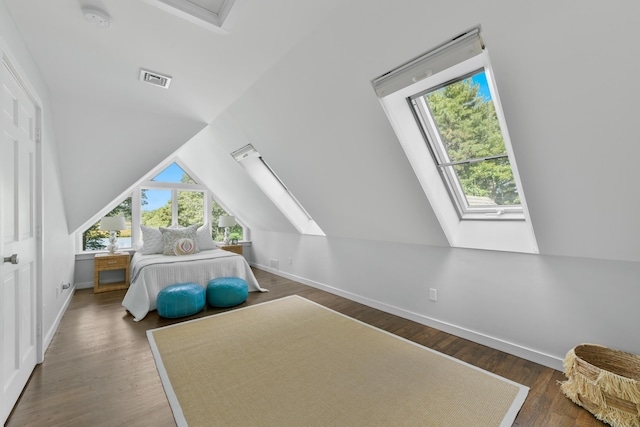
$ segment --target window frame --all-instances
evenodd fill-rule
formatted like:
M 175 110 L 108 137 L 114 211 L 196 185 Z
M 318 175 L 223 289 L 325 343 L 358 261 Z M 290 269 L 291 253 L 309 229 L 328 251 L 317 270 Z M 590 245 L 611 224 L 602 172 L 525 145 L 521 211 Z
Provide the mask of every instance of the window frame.
M 304 207 L 288 188 L 275 172 L 262 157 L 252 144 L 247 145 L 229 154 L 244 168 L 244 169 L 257 185 L 282 213 L 300 234 L 316 236 L 327 236 Z
M 418 181 L 434 212 L 451 247 L 535 254 L 539 251 L 524 192 L 520 179 L 504 115 L 501 109 L 495 109 L 504 138 L 504 142 L 519 194 L 522 214 L 493 215 L 484 213 L 462 220 L 436 165 L 431 151 L 425 141 L 424 135 L 416 120 L 408 98 L 421 92 L 453 80 L 475 69 L 484 68 L 494 103 L 501 104 L 488 52 L 480 35 L 480 26 L 454 37 L 427 52 L 372 80 L 372 87 Z
M 145 181 L 138 186 L 133 192 L 138 192 L 139 202 L 141 203 L 142 190 L 164 190 L 171 191 L 172 221 L 167 227 L 174 227 L 178 226 L 179 215 L 178 204 L 178 194 L 182 191 L 203 192 L 203 223 L 211 223 L 210 205 L 209 200 L 212 196 L 205 186 L 200 184 L 175 183 L 156 181 Z M 140 214 L 139 219 L 141 225 L 142 223 L 142 206 L 140 205 Z M 207 215 L 207 210 L 210 213 Z
M 103 252 L 107 250 L 83 250 L 83 234 L 94 224 L 120 204 L 127 198 L 131 197 L 131 247 L 118 247 L 122 251 L 130 251 L 139 249 L 142 244 L 142 235 L 140 227 L 142 223 L 142 191 L 146 189 L 171 191 L 172 211 L 172 224 L 166 227 L 178 226 L 178 192 L 183 191 L 194 191 L 203 193 L 203 224 L 209 224 L 210 231 L 218 225 L 212 223 L 212 202 L 217 203 L 227 214 L 233 214 L 223 205 L 217 201 L 213 193 L 205 185 L 178 182 L 156 181 L 152 180 L 175 162 L 192 180 L 197 181 L 193 174 L 179 162 L 175 158 L 154 169 L 150 177 L 140 182 L 123 194 L 110 203 L 97 215 L 83 225 L 76 233 L 76 253 L 98 253 Z M 242 224 L 236 216 L 236 220 L 242 229 L 242 242 L 248 241 L 249 229 Z
M 451 200 L 461 220 L 524 220 L 522 204 L 512 205 L 497 205 L 473 206 L 468 203 L 467 196 L 454 169 L 456 165 L 479 163 L 501 158 L 506 158 L 514 177 L 514 182 L 520 195 L 520 188 L 515 178 L 515 173 L 507 147 L 508 136 L 500 119 L 503 114 L 501 106 L 495 99 L 493 87 L 494 83 L 488 70 L 483 66 L 474 69 L 475 61 L 470 61 L 466 67 L 462 66 L 458 68 L 460 75 L 453 77 L 446 81 L 420 91 L 408 97 L 407 101 L 411 107 L 424 139 L 442 179 L 447 188 Z M 424 95 L 439 89 L 464 80 L 477 74 L 484 71 L 486 77 L 505 147 L 505 154 L 475 158 L 459 161 L 451 161 L 442 141 L 439 129 Z

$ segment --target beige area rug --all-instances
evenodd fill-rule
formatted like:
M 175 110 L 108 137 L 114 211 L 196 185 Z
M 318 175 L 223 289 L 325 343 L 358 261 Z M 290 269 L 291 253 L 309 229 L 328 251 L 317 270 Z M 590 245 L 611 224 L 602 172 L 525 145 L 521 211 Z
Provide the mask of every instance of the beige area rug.
M 171 326 L 147 331 L 156 364 L 178 426 L 448 426 L 511 426 L 527 395 L 528 388 L 348 317 L 298 296 L 281 299 Z

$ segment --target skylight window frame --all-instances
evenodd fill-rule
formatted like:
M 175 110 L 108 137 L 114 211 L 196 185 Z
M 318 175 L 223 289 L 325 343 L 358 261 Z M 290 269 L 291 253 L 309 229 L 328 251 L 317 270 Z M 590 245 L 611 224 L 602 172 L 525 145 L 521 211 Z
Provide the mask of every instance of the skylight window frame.
M 506 158 L 514 175 L 514 181 L 516 175 L 508 149 L 506 127 L 500 119 L 503 114 L 500 103 L 496 101 L 493 88 L 494 84 L 491 78 L 490 72 L 484 65 L 480 66 L 475 65 L 479 61 L 467 61 L 458 65 L 457 72 L 462 73 L 443 82 L 420 91 L 408 97 L 407 100 L 412 110 L 417 123 L 442 179 L 446 186 L 451 200 L 461 220 L 524 220 L 522 204 L 512 205 L 496 205 L 474 206 L 470 205 L 464 190 L 453 167 L 457 165 L 477 163 L 502 158 Z M 472 77 L 481 72 L 485 72 L 489 89 L 498 120 L 500 129 L 505 145 L 505 154 L 499 155 L 474 158 L 461 161 L 452 161 L 449 157 L 441 135 L 430 108 L 425 98 L 426 94 Z M 516 186 L 519 195 L 522 191 L 516 180 Z
M 505 220 L 510 214 L 494 215 L 477 213 L 477 218 L 461 219 L 434 159 L 433 154 L 425 142 L 424 134 L 416 120 L 414 111 L 408 100 L 413 95 L 445 83 L 473 70 L 484 67 L 494 103 L 501 103 L 493 75 L 493 69 L 478 26 L 447 41 L 372 80 L 371 84 L 403 150 L 449 242 L 452 247 L 537 254 L 539 251 L 525 196 L 511 144 L 504 115 L 500 109 L 495 110 L 503 134 L 506 148 L 522 208 L 521 220 Z
M 273 170 L 262 157 L 252 144 L 249 144 L 231 153 L 231 155 L 245 170 L 258 186 L 297 230 L 301 234 L 319 236 L 326 236 L 326 235 L 308 212 Z
M 245 4 L 247 0 L 224 0 L 218 10 L 213 10 L 188 0 L 144 0 L 145 2 L 166 12 L 202 27 L 220 34 L 228 34 L 229 30 L 234 26 L 237 20 L 238 10 Z

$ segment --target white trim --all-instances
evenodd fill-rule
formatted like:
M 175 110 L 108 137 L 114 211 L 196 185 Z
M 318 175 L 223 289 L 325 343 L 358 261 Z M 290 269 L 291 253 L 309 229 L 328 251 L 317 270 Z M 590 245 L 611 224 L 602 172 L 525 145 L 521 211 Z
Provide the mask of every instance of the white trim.
M 69 306 L 75 293 L 75 290 L 78 289 L 77 285 L 73 285 L 68 293 L 67 297 L 64 303 L 54 321 L 52 325 L 44 336 L 43 338 L 44 348 L 47 349 L 54 337 L 57 331 L 61 321 Z M 93 283 L 91 283 L 91 288 L 93 288 Z
M 42 146 L 44 137 L 42 131 L 44 127 L 43 123 L 42 102 L 34 87 L 26 77 L 27 75 L 21 67 L 9 48 L 4 38 L 0 37 L 0 50 L 2 54 L 2 61 L 13 75 L 16 80 L 33 103 L 35 107 L 35 122 L 34 126 L 36 134 L 35 145 L 36 154 L 35 165 L 35 207 L 34 230 L 36 234 L 36 262 L 37 266 L 36 277 L 36 314 L 35 325 L 42 325 L 44 318 L 44 301 L 43 268 L 44 252 L 43 237 L 45 233 L 43 217 L 43 211 L 44 207 Z M 44 345 L 42 333 L 36 333 L 36 362 L 39 364 L 43 362 L 47 346 Z
M 251 266 L 270 273 L 328 292 L 365 305 L 439 330 L 507 353 L 557 370 L 562 371 L 564 356 L 557 356 L 549 354 L 476 331 L 417 313 L 349 292 L 321 283 L 252 262 Z

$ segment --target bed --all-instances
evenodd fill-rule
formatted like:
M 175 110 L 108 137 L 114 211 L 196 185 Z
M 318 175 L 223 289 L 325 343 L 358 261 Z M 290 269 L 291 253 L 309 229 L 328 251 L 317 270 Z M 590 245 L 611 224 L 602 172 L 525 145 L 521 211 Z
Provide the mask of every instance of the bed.
M 180 283 L 197 283 L 205 288 L 210 280 L 219 277 L 240 277 L 246 281 L 250 292 L 255 291 L 266 292 L 267 290 L 260 287 L 249 265 L 243 256 L 217 248 L 205 250 L 192 254 L 180 256 L 168 256 L 161 254 L 144 254 L 140 252 L 136 252 L 131 261 L 130 272 L 130 286 L 121 304 L 133 315 L 135 321 L 140 321 L 151 311 L 156 309 L 157 294 L 164 288 L 170 285 Z

